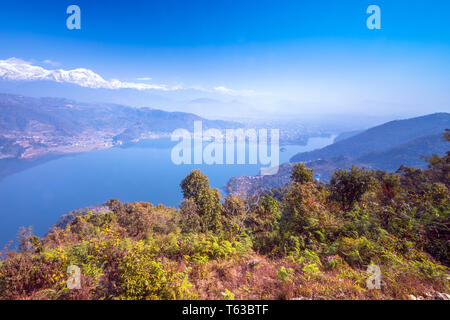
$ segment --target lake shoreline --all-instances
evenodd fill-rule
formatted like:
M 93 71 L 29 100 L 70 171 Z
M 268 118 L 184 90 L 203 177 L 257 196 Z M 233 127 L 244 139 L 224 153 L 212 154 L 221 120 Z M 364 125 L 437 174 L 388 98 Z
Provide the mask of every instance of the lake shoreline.
M 171 162 L 171 147 L 173 143 L 167 138 L 146 140 L 131 144 L 127 144 L 103 150 L 64 155 L 55 155 L 33 162 L 22 162 L 26 166 L 11 167 L 11 172 L 0 180 L 0 199 L 2 203 L 0 233 L 0 243 L 6 243 L 14 238 L 19 227 L 33 225 L 36 235 L 43 235 L 65 214 L 76 209 L 92 206 L 116 198 L 124 202 L 144 201 L 174 207 L 178 207 L 182 200 L 180 182 L 191 170 L 199 169 L 209 177 L 212 187 L 223 191 L 231 177 L 255 175 L 260 172 L 261 165 L 176 165 Z M 293 154 L 309 149 L 314 149 L 332 143 L 332 138 L 311 138 L 307 146 L 290 145 L 285 152 L 280 152 L 280 163 L 288 162 Z

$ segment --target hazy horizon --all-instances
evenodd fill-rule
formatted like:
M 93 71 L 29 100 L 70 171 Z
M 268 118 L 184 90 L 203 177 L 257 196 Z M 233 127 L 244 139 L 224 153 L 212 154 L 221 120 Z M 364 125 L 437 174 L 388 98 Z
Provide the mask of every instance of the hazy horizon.
M 77 1 L 81 10 L 81 30 L 68 30 L 65 23 L 68 2 L 41 1 L 39 5 L 20 0 L 0 4 L 0 92 L 19 94 L 27 96 L 68 98 L 83 102 L 103 102 L 194 113 L 207 118 L 227 118 L 288 119 L 301 116 L 346 115 L 368 116 L 386 120 L 411 117 L 438 112 L 447 112 L 450 108 L 450 21 L 445 17 L 450 5 L 442 1 L 425 2 L 395 1 L 376 1 L 381 10 L 381 30 L 369 30 L 366 25 L 368 1 L 361 1 L 301 3 L 297 1 L 263 1 L 235 4 L 220 2 L 195 1 L 188 4 L 172 1 L 160 3 L 137 1 L 132 4 L 116 3 L 107 6 L 87 1 Z

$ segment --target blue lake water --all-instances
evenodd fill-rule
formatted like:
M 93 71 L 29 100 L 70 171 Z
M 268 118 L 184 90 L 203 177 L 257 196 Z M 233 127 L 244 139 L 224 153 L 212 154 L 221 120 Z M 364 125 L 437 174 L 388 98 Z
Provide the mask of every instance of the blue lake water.
M 119 198 L 122 202 L 143 201 L 171 206 L 178 206 L 182 199 L 180 181 L 194 169 L 199 169 L 209 177 L 212 187 L 222 189 L 232 176 L 259 175 L 260 165 L 174 165 L 171 160 L 171 143 L 167 140 L 145 141 L 128 147 L 121 147 L 61 157 L 10 175 L 0 181 L 0 247 L 14 239 L 19 226 L 33 226 L 36 235 L 42 236 L 57 222 L 60 216 L 74 209 L 101 204 L 112 198 Z M 297 153 L 321 148 L 332 143 L 334 137 L 328 138 L 311 138 L 306 146 L 285 146 L 285 151 L 280 153 L 280 163 L 288 162 L 291 157 Z

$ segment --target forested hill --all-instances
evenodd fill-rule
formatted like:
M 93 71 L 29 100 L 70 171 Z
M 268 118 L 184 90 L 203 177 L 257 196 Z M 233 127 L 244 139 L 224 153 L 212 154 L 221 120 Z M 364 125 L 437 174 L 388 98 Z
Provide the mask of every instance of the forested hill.
M 156 109 L 142 108 L 134 108 L 121 105 L 100 103 L 96 104 L 89 104 L 65 99 L 53 98 L 32 98 L 14 95 L 0 94 L 0 159 L 30 159 L 37 158 L 50 154 L 59 154 L 88 151 L 96 149 L 109 147 L 116 143 L 133 141 L 142 138 L 155 138 L 168 135 L 176 129 L 181 128 L 192 130 L 194 121 L 202 121 L 204 128 L 231 128 L 240 127 L 239 123 L 217 120 L 207 120 L 193 114 L 180 112 L 168 112 Z
M 383 151 L 372 152 L 358 158 L 358 163 L 365 163 L 369 164 L 373 167 L 393 172 L 397 170 L 402 165 L 418 168 L 425 168 L 427 164 L 421 156 L 430 156 L 434 154 L 442 155 L 446 150 L 448 143 L 443 139 L 442 134 L 434 134 L 430 135 L 424 136 Z
M 441 134 L 445 129 L 450 127 L 450 113 L 437 113 L 420 117 L 404 120 L 392 121 L 370 129 L 344 140 L 339 141 L 327 147 L 314 151 L 297 154 L 290 160 L 293 162 L 299 162 L 316 160 L 321 159 L 330 159 L 342 156 L 346 156 L 355 159 L 373 152 L 387 151 L 391 149 L 410 142 L 421 137 Z M 415 154 L 414 158 L 420 158 L 420 155 Z M 366 161 L 369 158 L 365 157 Z

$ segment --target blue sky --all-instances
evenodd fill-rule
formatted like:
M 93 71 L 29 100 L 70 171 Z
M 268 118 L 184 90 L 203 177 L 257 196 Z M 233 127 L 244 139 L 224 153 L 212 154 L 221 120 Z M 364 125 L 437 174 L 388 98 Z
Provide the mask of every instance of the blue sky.
M 34 1 L 10 0 L 0 2 L 0 61 L 15 57 L 49 69 L 61 68 L 67 70 L 78 68 L 90 69 L 104 78 L 132 82 L 148 77 L 147 83 L 176 87 L 190 88 L 189 99 L 206 97 L 231 101 L 237 100 L 257 110 L 290 114 L 344 112 L 355 112 L 375 114 L 402 114 L 409 115 L 450 110 L 450 1 L 403 0 L 287 1 L 174 0 L 154 1 Z M 82 16 L 82 30 L 71 31 L 66 28 L 66 7 L 72 4 L 80 5 Z M 382 30 L 369 30 L 366 26 L 366 8 L 372 4 L 379 5 L 382 15 Z M 232 98 L 211 89 L 218 87 L 233 90 Z M 182 92 L 170 92 L 179 101 L 189 97 Z M 192 93 L 192 88 L 202 88 L 206 90 Z

